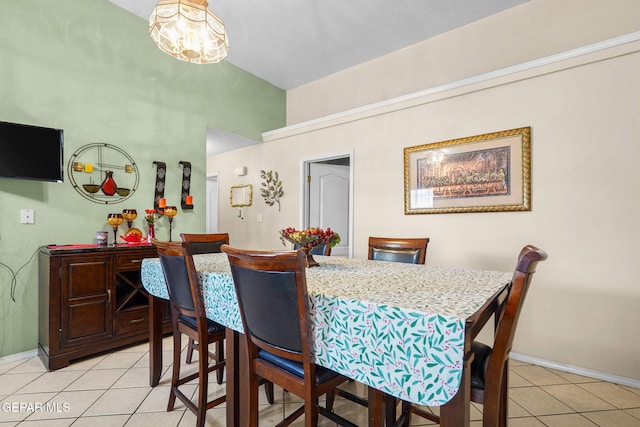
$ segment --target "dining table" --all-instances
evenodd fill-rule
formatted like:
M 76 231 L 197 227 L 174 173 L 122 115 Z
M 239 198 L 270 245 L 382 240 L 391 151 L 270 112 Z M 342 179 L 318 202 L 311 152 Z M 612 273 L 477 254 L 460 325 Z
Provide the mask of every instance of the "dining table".
M 440 406 L 441 426 L 469 426 L 470 366 L 473 358 L 471 343 L 492 316 L 498 312 L 507 295 L 512 274 L 507 272 L 357 259 L 314 255 L 320 266 L 305 269 L 316 364 L 328 368 L 368 386 L 368 426 L 383 426 L 385 422 L 385 403 L 390 396 L 421 405 Z M 193 255 L 202 291 L 207 317 L 227 327 L 227 426 L 242 426 L 246 412 L 243 408 L 246 383 L 242 346 L 243 328 L 227 256 L 222 253 Z M 154 387 L 159 382 L 162 364 L 162 311 L 157 299 L 169 299 L 161 263 L 156 257 L 142 260 L 141 281 L 150 295 L 150 383 Z M 277 310 L 276 306 L 264 310 Z

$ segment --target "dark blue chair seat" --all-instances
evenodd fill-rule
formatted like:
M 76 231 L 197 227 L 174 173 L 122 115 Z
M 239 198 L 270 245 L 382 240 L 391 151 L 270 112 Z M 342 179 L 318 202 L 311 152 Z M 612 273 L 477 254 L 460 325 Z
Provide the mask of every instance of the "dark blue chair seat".
M 473 341 L 471 348 L 475 356 L 471 366 L 471 388 L 484 389 L 485 383 L 485 377 L 489 359 L 492 353 L 492 348 L 482 343 Z
M 225 327 L 207 318 L 208 332 L 210 334 L 217 332 L 224 332 Z M 180 317 L 180 321 L 186 324 L 194 329 L 197 329 L 197 322 L 196 318 L 191 317 L 181 314 Z
M 301 378 L 304 378 L 304 369 L 303 364 L 277 356 L 264 350 L 260 350 L 258 353 L 259 358 L 264 360 Z M 330 380 L 339 376 L 336 372 L 318 365 L 316 365 L 316 385 Z

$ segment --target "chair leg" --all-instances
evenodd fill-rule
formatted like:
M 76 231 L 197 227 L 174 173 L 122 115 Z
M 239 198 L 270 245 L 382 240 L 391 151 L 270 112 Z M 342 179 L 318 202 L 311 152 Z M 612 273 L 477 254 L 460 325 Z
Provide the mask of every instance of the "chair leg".
M 274 403 L 274 384 L 270 381 L 266 381 L 264 384 L 265 389 L 265 393 L 267 401 L 270 405 Z
M 258 427 L 258 410 L 259 406 L 258 397 L 259 377 L 253 373 L 249 373 L 249 395 L 248 399 L 249 413 L 248 427 Z
M 178 386 L 180 371 L 181 338 L 181 333 L 177 330 L 177 326 L 174 326 L 173 339 L 173 362 L 171 383 L 169 400 L 168 402 L 167 411 L 172 411 L 175 405 L 176 395 L 175 391 Z
M 205 423 L 207 407 L 208 387 L 208 349 L 202 345 L 198 345 L 199 357 L 199 361 L 198 359 L 199 369 L 198 394 L 197 416 L 196 425 L 198 427 L 203 427 Z
M 396 420 L 396 411 L 398 400 L 397 402 L 396 398 L 389 395 L 385 395 L 385 413 L 386 425 L 393 426 Z
M 401 415 L 399 419 L 398 418 L 398 423 L 392 425 L 399 427 L 407 427 L 410 425 L 411 421 L 411 408 L 412 404 L 408 402 L 403 401 L 402 403 L 401 410 Z
M 219 364 L 223 361 L 225 357 L 224 352 L 224 342 L 223 340 L 216 342 L 216 352 L 215 363 Z M 221 366 L 216 372 L 217 378 L 217 383 L 222 385 L 224 370 L 224 366 Z
M 335 394 L 334 388 L 326 393 L 326 404 L 325 406 L 328 411 L 333 412 L 333 408 L 336 392 Z
M 188 340 L 188 346 L 186 356 L 186 363 L 191 365 L 192 361 L 192 357 L 194 349 L 197 349 L 194 339 L 190 338 Z
M 507 427 L 508 411 L 508 363 L 508 359 L 505 363 L 502 384 L 501 383 L 500 397 L 499 420 L 499 427 Z
M 317 397 L 313 400 L 309 395 L 305 400 L 305 427 L 317 427 L 319 415 L 318 410 L 318 401 Z

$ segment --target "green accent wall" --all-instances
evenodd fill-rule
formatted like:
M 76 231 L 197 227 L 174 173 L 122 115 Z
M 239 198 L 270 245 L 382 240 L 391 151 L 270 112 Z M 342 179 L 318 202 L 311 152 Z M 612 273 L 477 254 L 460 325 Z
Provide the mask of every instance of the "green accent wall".
M 133 224 L 147 233 L 141 218 L 144 209 L 153 207 L 155 172 L 154 160 L 167 163 L 165 198 L 169 204 L 179 205 L 182 171 L 180 160 L 192 162 L 191 193 L 194 197 L 194 210 L 180 211 L 174 220 L 173 240 L 182 232 L 205 232 L 206 128 L 210 126 L 258 140 L 263 132 L 285 126 L 286 92 L 226 62 L 208 65 L 189 64 L 172 58 L 159 50 L 148 35 L 147 22 L 105 0 L 23 0 L 4 4 L 0 18 L 0 120 L 64 129 L 65 139 L 65 165 L 72 153 L 85 144 L 101 142 L 120 147 L 133 157 L 139 169 L 140 181 L 137 191 L 124 202 L 106 205 L 92 203 L 75 192 L 67 176 L 62 184 L 0 178 L 0 357 L 37 348 L 38 298 L 37 248 L 48 244 L 94 243 L 97 230 L 109 231 L 110 243 L 114 236 L 106 221 L 107 214 L 127 208 L 137 208 L 140 217 Z M 20 225 L 20 209 L 35 209 L 35 225 Z M 160 240 L 168 240 L 168 223 L 163 218 L 155 229 Z

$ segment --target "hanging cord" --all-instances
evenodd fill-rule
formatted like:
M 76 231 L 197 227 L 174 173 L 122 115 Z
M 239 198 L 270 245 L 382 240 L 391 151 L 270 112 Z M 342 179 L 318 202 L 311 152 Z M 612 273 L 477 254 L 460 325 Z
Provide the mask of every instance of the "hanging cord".
M 14 272 L 13 269 L 6 264 L 0 261 L 0 266 L 6 268 L 11 274 L 11 284 L 10 291 L 11 299 L 16 303 L 15 294 L 17 283 L 17 277 L 20 272 L 31 262 L 34 257 L 39 251 L 39 249 L 36 249 L 29 259 L 21 266 Z

